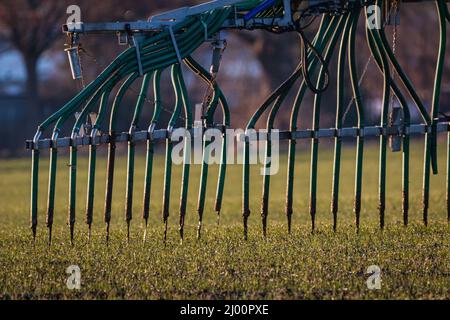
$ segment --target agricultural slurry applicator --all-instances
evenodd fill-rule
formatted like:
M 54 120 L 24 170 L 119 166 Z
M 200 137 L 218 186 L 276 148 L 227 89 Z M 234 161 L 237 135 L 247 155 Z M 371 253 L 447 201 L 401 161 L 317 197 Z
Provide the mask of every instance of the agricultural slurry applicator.
M 108 240 L 112 209 L 116 148 L 119 143 L 128 143 L 128 154 L 125 215 L 129 239 L 132 216 L 136 143 L 147 142 L 142 216 L 146 227 L 149 219 L 155 142 L 162 141 L 166 143 L 165 168 L 162 212 L 166 238 L 169 215 L 173 161 L 171 156 L 174 144 L 171 138 L 178 120 L 183 119 L 186 131 L 193 131 L 194 118 L 181 66 L 185 65 L 209 86 L 209 92 L 203 102 L 202 133 L 211 128 L 219 129 L 223 134 L 221 161 L 218 178 L 215 206 L 217 214 L 221 213 L 227 166 L 227 143 L 224 135 L 231 122 L 229 109 L 226 98 L 216 81 L 222 55 L 226 45 L 222 30 L 263 29 L 274 33 L 297 32 L 301 46 L 300 62 L 292 75 L 273 92 L 250 119 L 243 137 L 243 189 L 242 208 L 245 239 L 248 233 L 250 187 L 250 140 L 265 141 L 265 156 L 268 160 L 272 155 L 271 132 L 280 109 L 291 91 L 295 89 L 298 93 L 291 108 L 290 129 L 279 133 L 279 139 L 289 141 L 286 206 L 289 233 L 292 225 L 296 147 L 297 139 L 311 140 L 310 212 L 313 231 L 315 227 L 319 139 L 335 139 L 331 209 L 334 219 L 334 229 L 337 228 L 342 139 L 348 137 L 356 139 L 356 152 L 354 210 L 357 229 L 360 224 L 364 143 L 365 137 L 380 137 L 379 172 L 379 206 L 380 228 L 385 226 L 386 164 L 388 144 L 393 151 L 402 151 L 403 224 L 408 225 L 409 195 L 409 159 L 411 135 L 425 135 L 423 187 L 423 222 L 428 225 L 428 214 L 431 172 L 437 173 L 437 135 L 449 131 L 448 119 L 440 120 L 440 94 L 446 47 L 446 25 L 450 18 L 446 0 L 434 0 L 438 14 L 440 40 L 431 112 L 427 111 L 424 103 L 398 61 L 385 33 L 385 24 L 397 24 L 399 9 L 410 1 L 240 0 L 218 0 L 191 7 L 183 8 L 151 17 L 147 22 L 111 23 L 76 23 L 63 26 L 71 42 L 67 50 L 74 79 L 82 78 L 82 74 L 79 56 L 81 36 L 96 33 L 117 33 L 121 43 L 129 46 L 92 82 L 63 107 L 40 125 L 33 140 L 26 143 L 32 155 L 31 226 L 35 239 L 38 225 L 38 170 L 41 150 L 50 149 L 47 221 L 50 243 L 53 225 L 58 149 L 70 148 L 70 163 L 68 220 L 72 242 L 76 218 L 77 159 L 79 146 L 89 146 L 89 164 L 86 211 L 86 221 L 90 233 L 94 212 L 94 191 L 96 180 L 97 147 L 102 144 L 108 144 L 106 195 L 104 215 Z M 358 73 L 356 59 L 356 36 L 359 21 L 363 18 L 365 22 L 366 36 L 371 55 L 383 77 L 383 95 L 380 122 L 379 126 L 368 126 L 365 118 L 366 108 L 360 94 L 362 76 Z M 335 52 L 338 56 L 336 121 L 334 129 L 320 128 L 320 111 L 323 93 L 327 90 L 331 78 L 328 66 Z M 138 80 L 141 85 L 129 131 L 124 134 L 117 131 L 118 113 L 125 95 Z M 169 71 L 176 100 L 167 128 L 158 129 L 163 108 L 161 88 L 162 72 Z M 179 231 L 183 240 L 190 173 L 190 142 L 186 138 L 181 187 Z M 198 237 L 200 237 L 208 182 L 208 139 L 203 139 L 203 156 L 198 197 Z M 349 71 L 354 105 L 357 113 L 356 127 L 343 128 L 343 120 L 346 107 L 344 97 L 346 65 Z M 305 94 L 309 89 L 314 95 L 312 129 L 299 131 L 297 126 Z M 206 70 L 190 55 L 205 42 L 211 42 L 213 49 L 211 71 Z M 261 210 L 263 231 L 266 236 L 271 174 L 263 176 L 262 206 Z M 139 131 L 138 126 L 145 101 L 154 106 L 153 116 L 147 130 Z M 59 138 L 60 129 L 77 115 L 70 138 Z M 266 130 L 252 137 L 248 134 L 268 112 Z M 321 18 L 315 37 L 309 40 L 305 32 L 317 17 Z M 450 170 L 450 151 L 448 151 L 447 176 L 447 206 L 450 218 L 449 178 Z M 411 124 L 412 109 L 417 110 L 423 120 L 422 124 Z M 110 114 L 109 132 L 99 132 Z M 109 98 L 114 88 L 120 85 L 113 102 L 109 106 Z M 84 123 L 94 111 L 96 115 L 88 129 Z M 215 115 L 220 112 L 224 118 L 221 124 L 214 123 Z M 43 135 L 53 125 L 52 137 L 44 140 Z M 153 90 L 153 102 L 146 96 L 151 86 Z M 390 102 L 397 98 L 399 107 Z

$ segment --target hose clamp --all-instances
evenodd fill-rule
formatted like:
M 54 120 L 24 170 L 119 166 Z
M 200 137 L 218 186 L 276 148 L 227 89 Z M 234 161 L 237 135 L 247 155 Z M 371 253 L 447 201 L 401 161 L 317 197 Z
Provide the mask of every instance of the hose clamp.
M 93 128 L 90 136 L 89 143 L 91 145 L 95 145 L 95 140 L 98 134 L 98 130 L 97 128 Z
M 55 128 L 53 133 L 52 136 L 50 144 L 51 149 L 52 148 L 57 148 L 58 137 L 60 132 L 60 129 L 56 128 Z
M 152 122 L 148 129 L 148 139 L 149 141 L 153 141 L 154 139 L 153 134 L 154 136 L 154 132 L 156 128 L 156 123 Z
M 75 147 L 76 145 L 76 140 L 78 137 L 77 133 L 76 132 L 72 132 L 70 139 L 70 145 L 71 147 Z
M 43 133 L 41 129 L 38 129 L 38 130 L 35 135 L 33 139 L 32 148 L 34 150 L 39 150 L 39 141 Z
M 173 138 L 172 137 L 172 133 L 173 135 L 174 128 L 173 126 L 169 126 L 167 130 L 167 134 L 166 138 L 169 139 Z
M 177 42 L 172 26 L 170 25 L 168 28 L 170 36 L 174 49 L 176 53 L 177 59 L 181 66 L 182 62 L 182 59 Z
M 134 135 L 136 131 L 136 125 L 132 125 L 129 130 L 128 135 L 128 142 L 133 143 L 134 141 Z

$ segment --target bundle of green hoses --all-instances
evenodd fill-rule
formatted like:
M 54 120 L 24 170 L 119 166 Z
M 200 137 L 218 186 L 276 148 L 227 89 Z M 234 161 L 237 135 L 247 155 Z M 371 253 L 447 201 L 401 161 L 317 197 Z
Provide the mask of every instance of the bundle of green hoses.
M 192 124 L 192 116 L 179 63 L 180 58 L 205 81 L 211 81 L 208 73 L 197 64 L 190 56 L 205 40 L 205 29 L 209 37 L 218 32 L 222 26 L 224 21 L 236 13 L 240 16 L 260 4 L 261 0 L 244 1 L 235 6 L 236 12 L 230 7 L 218 9 L 188 18 L 180 23 L 147 37 L 139 46 L 139 51 L 144 75 L 140 94 L 136 105 L 130 132 L 137 125 L 151 79 L 153 78 L 155 97 L 155 108 L 151 126 L 154 130 L 161 111 L 160 82 L 162 70 L 172 67 L 172 81 L 177 100 L 169 126 L 172 129 L 184 108 L 187 129 Z M 96 135 L 108 113 L 108 103 L 111 92 L 115 86 L 125 79 L 117 93 L 111 108 L 109 153 L 108 158 L 108 176 L 105 209 L 105 220 L 108 232 L 111 215 L 112 191 L 114 171 L 115 145 L 114 136 L 116 132 L 117 112 L 123 97 L 132 84 L 140 78 L 138 60 L 136 56 L 136 48 L 129 48 L 120 55 L 90 84 L 69 102 L 40 125 L 35 137 L 39 138 L 46 129 L 55 123 L 52 139 L 55 142 L 62 127 L 76 112 L 81 112 L 72 131 L 72 138 L 76 138 L 87 115 L 99 105 L 97 119 L 93 125 L 92 138 Z M 56 186 L 57 150 L 55 145 L 50 151 L 50 166 L 47 211 L 47 226 L 50 230 L 49 238 L 51 242 L 51 232 L 53 221 Z M 70 182 L 68 223 L 70 227 L 72 241 L 75 221 L 77 158 L 77 146 L 71 146 L 70 159 Z M 92 143 L 89 149 L 89 176 L 86 215 L 86 221 L 90 228 L 93 218 L 93 211 L 96 161 L 96 145 Z M 38 207 L 38 181 L 39 151 L 36 145 L 33 151 L 31 210 L 31 223 L 34 238 L 36 234 Z M 132 205 L 134 158 L 134 144 L 130 141 L 129 147 L 128 164 L 126 219 L 129 225 L 132 217 L 131 209 Z M 153 144 L 149 142 L 147 156 L 145 193 L 144 198 L 144 220 L 148 219 Z M 212 120 L 218 100 L 222 104 L 225 118 L 224 125 L 229 124 L 229 111 L 224 97 L 219 88 L 215 85 L 216 98 L 211 103 L 207 117 Z M 220 171 L 216 208 L 220 212 L 226 166 L 224 163 Z M 185 208 L 187 190 L 188 166 L 185 166 L 181 206 Z M 164 200 L 164 216 L 166 221 L 168 214 L 168 196 Z M 275 15 L 273 9 L 260 13 L 261 17 Z M 166 181 L 170 180 L 170 171 L 167 167 Z M 170 191 L 170 184 L 168 182 L 166 196 Z

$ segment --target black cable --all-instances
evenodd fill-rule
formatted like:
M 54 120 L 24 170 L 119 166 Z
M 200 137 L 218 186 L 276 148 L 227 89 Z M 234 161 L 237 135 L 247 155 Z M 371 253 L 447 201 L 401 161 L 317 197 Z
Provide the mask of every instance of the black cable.
M 329 85 L 329 71 L 327 62 L 325 61 L 323 57 L 314 46 L 307 38 L 300 27 L 297 31 L 301 39 L 301 56 L 302 64 L 301 68 L 302 70 L 302 74 L 306 83 L 308 87 L 314 94 L 318 94 L 322 93 L 328 89 Z M 325 78 L 323 87 L 316 87 L 313 83 L 310 76 L 308 69 L 309 66 L 307 62 L 308 52 L 308 47 L 313 54 L 319 61 L 322 66 L 325 70 L 324 72 Z
M 301 26 L 301 22 L 306 13 L 311 9 L 311 7 L 301 13 L 299 17 L 294 23 L 297 31 L 301 39 L 301 60 L 302 64 L 301 69 L 305 82 L 308 87 L 314 94 L 318 94 L 322 93 L 328 89 L 329 85 L 329 71 L 327 63 L 323 57 L 309 40 L 306 36 L 303 31 L 309 27 L 314 23 L 316 17 L 314 17 L 303 26 Z M 309 48 L 313 54 L 319 61 L 325 70 L 324 74 L 325 76 L 325 82 L 323 86 L 318 88 L 314 85 L 312 81 L 308 70 L 309 66 L 307 62 L 308 52 Z

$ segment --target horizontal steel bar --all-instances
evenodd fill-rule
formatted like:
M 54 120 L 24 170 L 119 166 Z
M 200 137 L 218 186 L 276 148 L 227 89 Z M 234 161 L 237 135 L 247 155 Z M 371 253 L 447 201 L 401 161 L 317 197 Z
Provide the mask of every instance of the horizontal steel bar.
M 148 22 L 138 21 L 136 22 L 117 22 L 95 23 L 80 23 L 63 25 L 63 32 L 67 33 L 88 34 L 93 34 L 124 33 L 128 32 L 135 33 L 157 33 L 166 29 L 171 24 L 167 22 Z M 256 18 L 246 21 L 240 17 L 235 19 L 229 19 L 224 21 L 221 29 L 258 29 L 277 26 L 278 27 L 283 27 L 287 28 L 292 26 L 292 22 L 283 18 Z
M 184 7 L 166 12 L 152 17 L 147 21 L 121 22 L 89 23 L 75 23 L 63 25 L 63 32 L 68 33 L 86 34 L 107 33 L 125 33 L 129 32 L 136 33 L 152 33 L 159 32 L 166 29 L 169 25 L 174 25 L 183 21 L 188 17 L 200 14 L 218 8 L 233 6 L 241 2 L 240 0 L 219 0 L 209 2 L 192 7 Z M 283 3 L 285 10 L 283 17 L 269 18 L 254 18 L 247 20 L 243 18 L 235 17 L 224 22 L 221 29 L 256 29 L 278 27 L 289 29 L 293 26 L 291 6 L 289 0 L 284 0 Z M 335 14 L 335 4 L 331 6 L 329 1 L 321 0 L 310 0 L 309 3 L 310 8 L 321 4 L 329 6 Z M 317 15 L 321 14 L 323 10 L 309 13 Z M 308 8 L 297 10 L 303 13 L 308 12 Z M 354 3 L 356 0 L 348 1 Z
M 278 131 L 278 140 L 288 140 L 292 139 L 296 140 L 309 139 L 319 139 L 339 137 L 344 138 L 370 137 L 408 135 L 421 135 L 432 132 L 431 127 L 421 124 L 416 124 L 408 127 L 402 126 L 394 126 L 383 128 L 379 126 L 371 126 L 359 129 L 360 128 L 353 127 L 338 129 L 333 128 L 316 130 L 301 130 L 293 132 L 287 131 Z M 61 148 L 67 148 L 71 146 L 87 146 L 93 144 L 97 145 L 108 144 L 111 138 L 109 134 L 98 135 L 93 142 L 90 136 L 78 137 L 73 142 L 71 138 L 61 138 L 54 141 L 50 139 L 45 139 L 39 140 L 38 149 Z M 115 143 L 124 143 L 129 141 L 138 142 L 146 141 L 151 138 L 147 131 L 139 131 L 131 135 L 128 133 L 122 133 L 115 136 Z M 162 129 L 153 132 L 152 137 L 153 142 L 167 139 L 170 136 L 168 130 Z M 267 132 L 259 131 L 255 134 L 247 134 L 248 140 L 255 140 L 264 141 L 268 139 Z M 450 123 L 446 122 L 439 122 L 436 127 L 436 133 L 450 132 Z M 26 140 L 26 149 L 33 149 L 33 140 Z M 224 131 L 223 126 L 219 126 L 215 128 Z
M 159 32 L 165 29 L 170 25 L 176 24 L 191 16 L 200 14 L 221 7 L 233 6 L 242 1 L 230 0 L 221 0 L 217 1 L 212 1 L 192 7 L 184 7 L 163 13 L 152 17 L 147 21 L 119 22 L 91 23 L 76 23 L 63 25 L 63 32 L 83 34 L 108 33 L 127 32 L 138 33 Z M 270 18 L 262 19 L 254 18 L 247 21 L 242 18 L 235 18 L 227 20 L 223 24 L 222 29 L 255 29 L 272 27 L 276 26 L 281 27 L 288 28 L 293 25 L 291 14 L 292 14 L 290 6 L 288 6 L 284 17 Z M 335 14 L 338 9 L 345 9 L 346 3 L 341 1 L 309 0 L 309 8 L 297 10 L 300 12 L 318 15 L 323 13 L 326 7 Z M 430 2 L 436 0 L 401 0 L 405 3 L 412 2 Z M 347 0 L 347 3 L 361 3 L 361 0 Z M 319 8 L 315 11 L 307 9 L 314 8 Z M 288 1 L 284 1 L 285 8 Z

